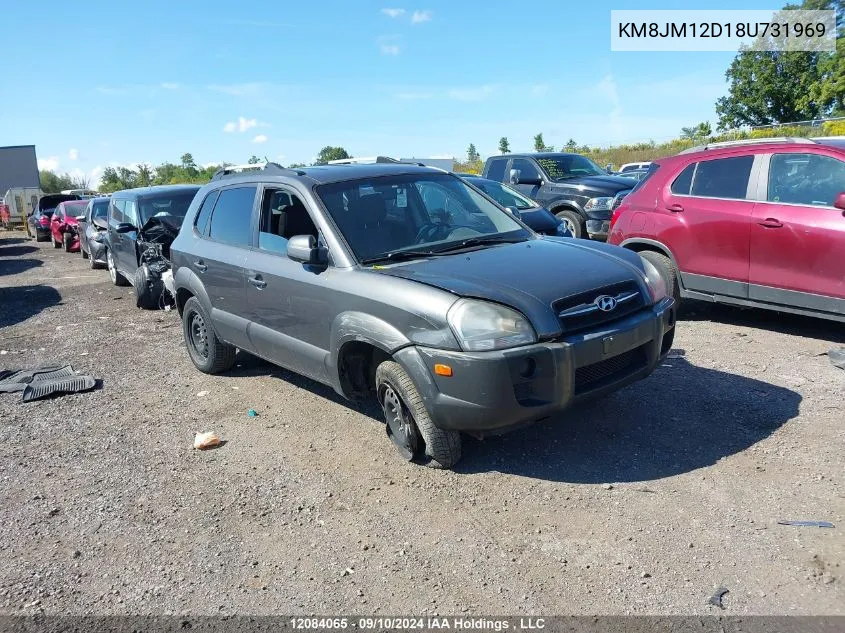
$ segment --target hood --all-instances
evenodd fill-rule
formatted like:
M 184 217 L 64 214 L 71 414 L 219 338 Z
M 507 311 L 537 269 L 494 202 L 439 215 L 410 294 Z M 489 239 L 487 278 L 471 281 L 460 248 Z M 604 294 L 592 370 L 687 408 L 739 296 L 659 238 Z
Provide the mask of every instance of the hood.
M 615 246 L 567 238 L 542 238 L 514 244 L 497 245 L 480 250 L 398 264 L 376 270 L 377 273 L 403 278 L 443 289 L 459 296 L 490 300 L 518 309 L 531 321 L 541 339 L 559 335 L 562 327 L 551 305 L 558 300 L 625 281 L 634 281 L 647 294 L 642 275 L 642 267 L 637 254 Z
M 576 178 L 571 178 L 554 182 L 555 185 L 564 185 L 585 187 L 594 192 L 611 196 L 621 191 L 632 189 L 637 183 L 636 179 L 608 175 L 606 176 L 601 175 Z
M 183 219 L 169 214 L 161 214 L 152 217 L 141 227 L 139 232 L 145 241 L 165 244 L 169 246 L 177 236 L 182 225 Z

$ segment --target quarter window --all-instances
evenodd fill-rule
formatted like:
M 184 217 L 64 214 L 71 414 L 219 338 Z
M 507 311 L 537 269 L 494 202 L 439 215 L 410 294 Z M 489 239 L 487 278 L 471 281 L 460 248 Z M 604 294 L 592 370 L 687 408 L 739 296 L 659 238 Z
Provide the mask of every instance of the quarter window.
M 692 188 L 692 196 L 731 199 L 747 199 L 747 189 L 754 156 L 749 154 L 748 156 L 726 158 L 699 162 Z
M 215 190 L 207 195 L 201 206 L 195 221 L 195 225 L 196 229 L 200 234 L 205 235 L 208 222 L 211 215 L 211 212 L 219 195 L 219 191 Z
M 673 182 L 671 186 L 671 193 L 678 195 L 689 195 L 694 173 L 696 167 L 696 163 L 692 163 L 685 168 L 677 177 Z
M 833 206 L 836 196 L 845 189 L 845 162 L 831 157 L 813 154 L 772 154 L 770 164 L 767 201 L 813 206 Z
M 123 212 L 125 201 L 123 200 L 114 200 L 114 198 L 111 202 L 110 219 L 112 224 L 116 225 L 122 223 L 124 220 L 124 216 Z
M 209 236 L 216 241 L 237 246 L 248 246 L 251 242 L 250 233 L 253 205 L 257 187 L 251 186 L 249 187 L 238 187 L 221 190 L 212 214 L 210 223 Z

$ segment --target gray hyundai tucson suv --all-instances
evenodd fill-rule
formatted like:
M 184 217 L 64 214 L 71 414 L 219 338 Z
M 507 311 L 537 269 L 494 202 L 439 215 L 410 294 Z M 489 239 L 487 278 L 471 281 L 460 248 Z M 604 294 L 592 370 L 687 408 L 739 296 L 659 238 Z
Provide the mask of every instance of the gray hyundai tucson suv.
M 385 413 L 387 433 L 405 459 L 446 469 L 461 458 L 460 431 L 478 435 L 496 434 L 555 413 L 578 401 L 605 394 L 649 375 L 673 345 L 674 304 L 658 271 L 636 253 L 606 244 L 537 235 L 480 190 L 448 172 L 410 164 L 340 165 L 292 170 L 271 163 L 252 172 L 220 171 L 196 196 L 171 247 L 177 303 L 189 357 L 200 371 L 217 374 L 232 367 L 237 348 L 331 386 L 349 400 L 375 396 Z

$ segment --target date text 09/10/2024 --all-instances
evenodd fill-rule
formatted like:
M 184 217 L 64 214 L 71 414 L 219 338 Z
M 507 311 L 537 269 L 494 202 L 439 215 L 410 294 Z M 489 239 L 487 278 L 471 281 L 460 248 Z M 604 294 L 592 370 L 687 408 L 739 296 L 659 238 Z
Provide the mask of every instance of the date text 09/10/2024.
M 291 628 L 299 630 L 343 630 L 349 628 L 361 630 L 447 630 L 470 631 L 541 630 L 545 628 L 545 619 L 529 617 L 507 618 L 433 617 L 361 617 L 357 618 L 341 617 L 295 617 L 290 620 Z

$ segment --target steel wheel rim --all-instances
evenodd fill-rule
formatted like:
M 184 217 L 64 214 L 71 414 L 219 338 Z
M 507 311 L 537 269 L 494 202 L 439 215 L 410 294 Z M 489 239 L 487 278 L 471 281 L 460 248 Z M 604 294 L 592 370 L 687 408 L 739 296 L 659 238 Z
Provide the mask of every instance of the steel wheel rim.
M 574 223 L 568 218 L 564 217 L 560 219 L 573 237 L 577 235 Z
M 208 336 L 207 327 L 201 315 L 194 311 L 190 316 L 189 325 L 190 342 L 195 353 L 204 359 L 208 359 Z
M 107 253 L 107 264 L 110 276 L 113 282 L 117 281 L 116 280 L 116 271 L 114 265 L 113 257 L 110 250 Z
M 414 421 L 401 399 L 392 386 L 387 384 L 382 397 L 382 405 L 387 424 L 387 433 L 399 452 L 407 461 L 412 461 L 417 452 L 419 443 Z

